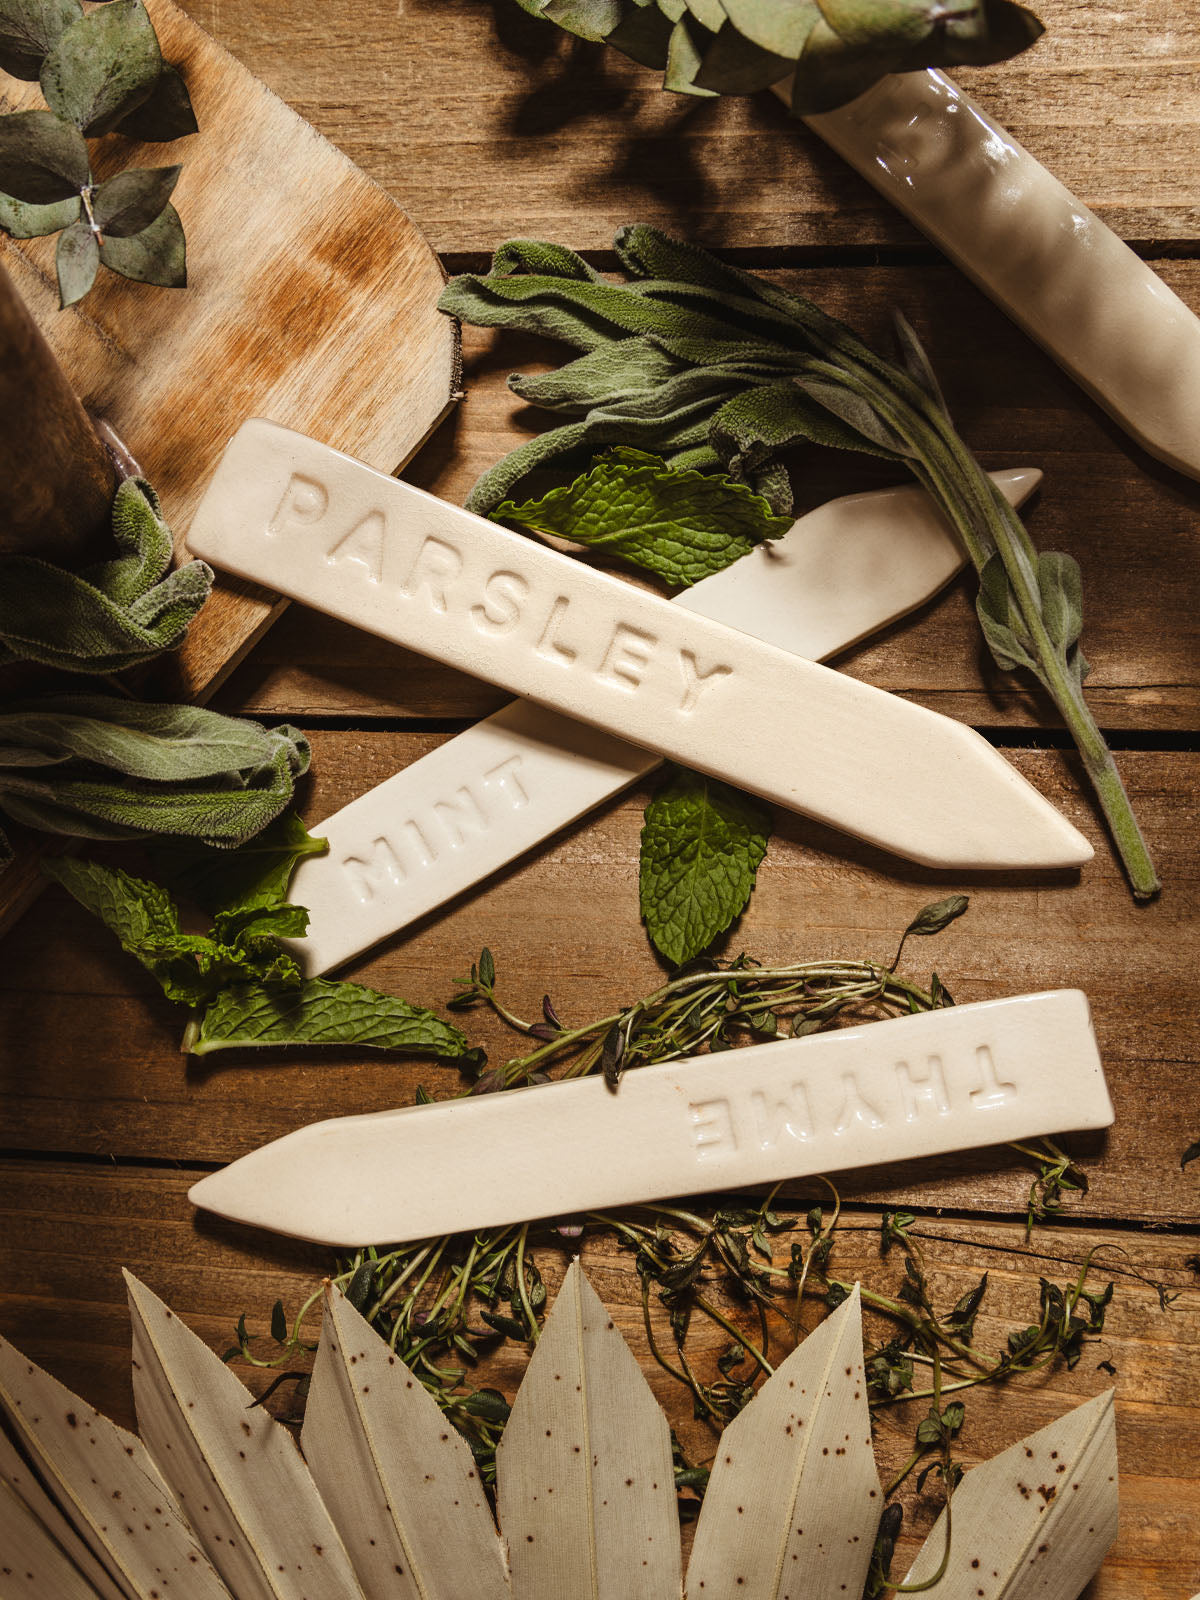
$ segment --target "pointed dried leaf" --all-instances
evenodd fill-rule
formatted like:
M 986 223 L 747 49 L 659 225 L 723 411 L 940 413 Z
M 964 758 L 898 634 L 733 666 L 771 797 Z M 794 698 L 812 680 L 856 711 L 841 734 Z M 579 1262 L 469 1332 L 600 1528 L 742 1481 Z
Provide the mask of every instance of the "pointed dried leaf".
M 987 1600 L 1076 1600 L 1098 1569 L 1117 1532 L 1117 1465 L 1113 1394 L 1110 1389 L 966 1474 L 953 1498 L 952 1537 L 948 1566 L 941 1580 L 926 1591 L 935 1600 L 956 1600 L 968 1594 Z M 926 1582 L 936 1573 L 945 1552 L 945 1516 L 944 1512 L 922 1546 L 906 1582 Z
M 16 1492 L 0 1480 L 0 1551 L 3 1557 L 3 1600 L 96 1600 L 96 1591 L 73 1564 Z
M 139 1440 L 106 1419 L 5 1342 L 0 1342 L 0 1409 L 41 1480 L 94 1555 L 128 1596 L 148 1600 L 165 1587 L 164 1579 L 190 1600 L 228 1600 L 228 1593 L 202 1553 Z
M 126 1272 L 133 1329 L 134 1395 L 140 1433 L 208 1554 L 238 1600 L 364 1600 L 345 1551 L 291 1435 L 262 1408 L 253 1408 L 252 1397 L 224 1363 L 138 1280 Z
M 125 1600 L 125 1596 L 85 1543 L 0 1425 L 0 1488 L 6 1498 L 0 1502 L 0 1549 L 8 1548 L 9 1528 L 22 1512 L 10 1502 L 15 1499 L 24 1507 L 24 1512 L 39 1524 L 88 1584 L 87 1593 L 101 1596 L 103 1600 Z M 44 1595 L 54 1590 L 42 1590 Z
M 509 1551 L 515 1600 L 598 1600 L 672 1600 L 680 1594 L 680 1549 L 668 1425 L 634 1359 L 578 1265 L 573 1262 L 532 1357 L 497 1453 L 499 1516 Z
M 330 1288 L 303 1428 L 302 1448 L 316 1484 L 341 1533 L 368 1600 L 507 1600 L 509 1590 L 501 1547 L 470 1447 L 444 1416 L 434 1399 L 342 1294 Z
M 858 1288 L 785 1361 L 723 1433 L 702 1508 L 688 1574 L 689 1596 L 751 1594 L 758 1600 L 805 1600 L 809 1597 L 862 1594 L 883 1502 L 872 1449 L 863 1356 L 860 1300 Z

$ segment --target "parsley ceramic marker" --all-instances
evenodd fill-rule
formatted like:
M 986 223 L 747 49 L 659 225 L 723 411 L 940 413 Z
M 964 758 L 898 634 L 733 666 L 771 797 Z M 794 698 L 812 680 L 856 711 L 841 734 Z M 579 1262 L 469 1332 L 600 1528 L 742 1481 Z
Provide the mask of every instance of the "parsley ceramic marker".
M 193 1203 L 232 1220 L 331 1245 L 398 1242 L 514 1222 L 939 1154 L 1073 1129 L 1107 1127 L 1113 1115 L 1084 994 L 1066 990 L 960 1006 L 756 1046 L 739 1052 L 736 1073 L 721 1053 L 626 1072 L 615 1094 L 596 1076 L 315 1123 L 260 1148 L 197 1182 L 188 1195 Z
M 659 765 L 659 756 L 528 701 L 516 701 L 471 727 L 318 823 L 313 830 L 329 840 L 329 852 L 301 862 L 290 891 L 310 914 L 308 935 L 290 947 L 310 976 L 329 970 L 444 904 L 618 793 Z M 962 548 L 924 489 L 907 486 L 837 498 L 800 518 L 786 534 L 682 592 L 674 603 L 803 656 L 820 660 L 893 621 L 935 595 L 964 565 Z M 993 475 L 1013 504 L 1022 504 L 1042 477 L 1035 469 L 1018 469 Z
M 398 643 L 915 861 L 939 867 L 1006 869 L 1079 866 L 1093 855 L 1090 844 L 973 729 L 676 606 L 378 472 L 299 434 L 259 420 L 245 424 L 231 442 L 195 516 L 188 543 L 207 560 Z
M 845 107 L 803 120 L 929 237 L 1026 332 L 1041 344 L 1146 450 L 1184 473 L 1200 478 L 1200 320 L 1144 262 L 979 106 L 939 70 L 889 75 Z M 787 83 L 776 90 L 788 100 Z

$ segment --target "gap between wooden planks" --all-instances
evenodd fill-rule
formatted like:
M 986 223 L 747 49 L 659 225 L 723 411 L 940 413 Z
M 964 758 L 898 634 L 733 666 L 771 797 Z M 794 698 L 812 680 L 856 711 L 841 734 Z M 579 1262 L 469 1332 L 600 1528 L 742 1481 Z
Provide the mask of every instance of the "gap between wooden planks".
M 781 817 L 750 909 L 719 948 L 765 961 L 836 955 L 890 961 L 902 928 L 923 904 L 962 889 L 973 895 L 969 913 L 936 939 L 910 941 L 902 968 L 925 982 L 934 967 L 958 1000 L 969 1001 L 1056 987 L 1083 987 L 1090 1000 L 1118 1119 L 1107 1138 L 1076 1142 L 1094 1187 L 1072 1206 L 1076 1215 L 1186 1222 L 1196 1215 L 1200 1164 L 1180 1172 L 1180 1154 L 1198 1135 L 1193 1063 L 1200 1054 L 1190 972 L 1198 867 L 1193 795 L 1200 756 L 1125 751 L 1121 762 L 1169 888 L 1155 907 L 1135 908 L 1079 788 L 1077 771 L 1061 754 L 1017 751 L 1013 762 L 1098 843 L 1098 857 L 1082 873 L 978 883 L 896 862 L 797 818 Z M 284 1060 L 231 1051 L 188 1066 L 177 1052 L 183 1018 L 102 927 L 55 890 L 31 913 L 0 974 L 0 1080 L 8 1148 L 222 1162 L 310 1120 L 410 1103 L 418 1083 L 445 1094 L 461 1087 L 453 1070 L 350 1050 L 288 1051 Z M 440 1009 L 485 943 L 495 952 L 501 996 L 520 1015 L 537 1016 L 546 989 L 569 1025 L 607 1014 L 663 981 L 637 918 L 637 843 L 648 789 L 643 786 L 564 833 L 538 853 L 347 969 L 344 975 Z M 842 1187 L 859 1198 L 1021 1214 L 1031 1174 L 1011 1151 L 991 1151 L 846 1176 Z M 311 824 L 441 740 L 427 734 L 315 733 L 314 781 L 304 809 Z M 479 1011 L 457 1019 L 498 1061 L 523 1052 L 521 1040 Z
M 1121 1476 L 1121 1535 L 1086 1600 L 1177 1600 L 1200 1585 L 1200 1406 L 1194 1384 L 1200 1353 L 1200 1293 L 1184 1259 L 1200 1245 L 1200 1234 L 1180 1231 L 1165 1235 L 1091 1227 L 1041 1228 L 1026 1255 L 1019 1226 L 924 1217 L 917 1223 L 937 1304 L 951 1305 L 988 1271 L 989 1286 L 977 1330 L 985 1349 L 1001 1349 L 1009 1333 L 1037 1319 L 1038 1276 L 1072 1282 L 1087 1251 L 1099 1248 L 1092 1286 L 1114 1278 L 1117 1286 L 1104 1333 L 1072 1372 L 965 1395 L 968 1419 L 959 1448 L 965 1464 L 987 1458 L 1110 1384 L 1116 1385 Z M 128 1320 L 119 1268 L 127 1265 L 218 1351 L 228 1348 L 238 1316 L 246 1311 L 250 1331 L 264 1334 L 276 1296 L 293 1315 L 332 1264 L 326 1254 L 209 1220 L 194 1224 L 185 1194 L 194 1172 L 10 1160 L 0 1163 L 0 1211 L 10 1223 L 0 1234 L 0 1271 L 9 1291 L 0 1306 L 0 1332 L 118 1422 L 132 1426 Z M 711 1458 L 715 1436 L 691 1416 L 688 1396 L 653 1363 L 642 1328 L 639 1284 L 632 1259 L 607 1239 L 587 1241 L 582 1256 L 593 1283 L 637 1357 L 692 1460 Z M 878 1213 L 847 1210 L 831 1266 L 837 1276 L 893 1291 L 903 1271 L 900 1262 L 878 1258 Z M 883 1415 L 876 1432 L 876 1452 L 884 1479 L 906 1460 L 922 1402 Z M 528 1358 L 520 1346 L 506 1344 L 471 1373 L 472 1384 L 498 1386 L 511 1398 Z M 936 1492 L 920 1498 L 906 1487 L 904 1550 L 911 1554 L 937 1514 Z M 711 1377 L 728 1337 L 701 1324 L 693 1347 L 702 1376 Z M 551 1294 L 556 1292 L 570 1249 L 539 1251 Z M 259 1393 L 273 1375 L 238 1366 L 234 1370 Z M 1159 1281 L 1180 1298 L 1165 1312 L 1153 1285 Z M 886 1337 L 886 1323 L 868 1316 L 867 1339 Z M 662 1310 L 654 1306 L 658 1333 L 669 1341 Z M 741 1322 L 746 1309 L 725 1303 L 727 1313 Z M 1097 1368 L 1102 1359 L 1116 1367 L 1115 1377 Z

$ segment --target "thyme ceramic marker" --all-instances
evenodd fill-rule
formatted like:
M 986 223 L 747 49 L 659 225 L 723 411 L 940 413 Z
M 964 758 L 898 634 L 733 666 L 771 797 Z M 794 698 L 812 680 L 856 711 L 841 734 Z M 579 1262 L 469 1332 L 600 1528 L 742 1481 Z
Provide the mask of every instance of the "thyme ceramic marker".
M 993 119 L 939 70 L 888 76 L 843 108 L 803 120 L 920 228 L 1025 331 L 1038 342 L 1149 452 L 1192 477 L 1200 477 L 1200 320 L 1144 262 Z
M 657 755 L 527 701 L 516 701 L 487 717 L 314 826 L 329 842 L 329 853 L 304 860 L 292 881 L 291 892 L 310 912 L 308 935 L 290 947 L 310 976 L 329 970 L 450 900 L 624 789 L 660 764 Z M 832 654 L 903 615 L 935 594 L 964 564 L 962 548 L 924 489 L 906 486 L 838 498 L 801 517 L 787 534 L 679 594 L 674 603 L 814 660 Z M 1013 504 L 1022 504 L 1042 477 L 1036 469 L 1017 469 L 993 475 Z
M 595 1077 L 315 1123 L 264 1146 L 194 1185 L 192 1203 L 237 1221 L 328 1244 L 357 1245 L 382 1240 L 397 1242 L 525 1220 L 938 1154 L 1072 1129 L 1107 1127 L 1113 1116 L 1084 994 L 1066 990 L 961 1006 L 762 1045 L 739 1053 L 736 1073 L 722 1054 L 630 1070 L 614 1093 Z
M 696 615 L 362 465 L 299 434 L 256 420 L 239 429 L 205 495 L 188 537 L 193 549 L 215 563 L 443 662 L 915 861 L 941 867 L 1025 868 L 1080 865 L 1092 856 L 1091 845 L 972 729 Z

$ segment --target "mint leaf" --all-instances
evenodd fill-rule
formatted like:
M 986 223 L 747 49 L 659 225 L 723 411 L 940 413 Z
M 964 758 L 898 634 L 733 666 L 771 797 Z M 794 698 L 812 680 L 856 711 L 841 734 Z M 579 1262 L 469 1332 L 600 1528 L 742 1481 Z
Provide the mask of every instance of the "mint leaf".
M 718 781 L 676 768 L 647 805 L 641 838 L 640 908 L 653 944 L 667 960 L 678 966 L 702 952 L 744 910 L 754 886 L 756 871 L 765 854 L 771 827 L 770 813 L 746 795 Z
M 661 458 L 638 450 L 619 447 L 598 458 L 589 471 L 569 485 L 553 489 L 540 499 L 517 504 L 506 500 L 491 513 L 492 518 L 570 540 L 613 555 L 649 571 L 675 586 L 688 586 L 728 566 L 764 539 L 780 538 L 791 526 L 790 518 L 773 515 L 766 501 L 723 475 L 668 468 Z
M 191 841 L 159 839 L 150 850 L 156 867 L 176 891 L 212 913 L 220 909 L 229 912 L 276 905 L 284 900 L 294 868 L 304 857 L 327 853 L 329 841 L 310 835 L 298 815 L 289 809 L 255 837 L 232 851 L 213 849 Z
M 285 992 L 257 985 L 239 985 L 220 994 L 205 1013 L 191 1048 L 193 1054 L 202 1055 L 223 1049 L 264 1045 L 342 1044 L 452 1059 L 469 1057 L 471 1052 L 464 1034 L 425 1009 L 355 984 L 313 979 Z

